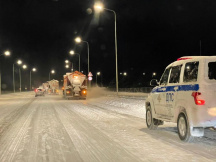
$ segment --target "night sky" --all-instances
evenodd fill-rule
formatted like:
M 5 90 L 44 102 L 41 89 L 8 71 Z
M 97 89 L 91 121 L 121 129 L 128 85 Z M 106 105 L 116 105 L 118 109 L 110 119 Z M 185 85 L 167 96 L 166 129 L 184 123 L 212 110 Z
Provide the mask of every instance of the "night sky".
M 114 16 L 112 12 L 106 11 L 96 14 L 93 9 L 94 0 L 0 0 L 0 51 L 2 54 L 4 50 L 10 50 L 13 55 L 9 58 L 5 58 L 1 56 L 2 80 L 5 90 L 12 90 L 12 67 L 16 60 L 20 58 L 29 66 L 28 70 L 22 70 L 23 87 L 29 87 L 29 70 L 33 67 L 37 67 L 38 71 L 32 75 L 33 85 L 36 86 L 48 80 L 49 73 L 51 69 L 55 69 L 56 73 L 51 77 L 62 81 L 63 74 L 67 72 L 64 61 L 69 58 L 73 63 L 74 69 L 78 71 L 78 55 L 70 56 L 68 52 L 72 49 L 81 55 L 81 71 L 87 72 L 87 48 L 85 42 L 79 45 L 75 44 L 74 39 L 77 36 L 81 36 L 83 40 L 88 41 L 90 48 L 90 71 L 95 75 L 98 70 L 103 74 L 98 79 L 106 86 L 115 86 L 115 61 L 114 26 Z M 117 15 L 118 58 L 118 62 L 119 72 L 128 72 L 128 77 L 119 76 L 119 87 L 135 87 L 146 86 L 152 77 L 152 72 L 156 72 L 159 79 L 165 67 L 170 63 L 182 56 L 194 55 L 200 55 L 200 41 L 201 43 L 201 55 L 215 55 L 216 51 L 216 0 L 156 0 L 103 0 L 105 8 L 111 9 L 115 11 Z M 18 66 L 16 66 L 16 85 L 18 85 Z

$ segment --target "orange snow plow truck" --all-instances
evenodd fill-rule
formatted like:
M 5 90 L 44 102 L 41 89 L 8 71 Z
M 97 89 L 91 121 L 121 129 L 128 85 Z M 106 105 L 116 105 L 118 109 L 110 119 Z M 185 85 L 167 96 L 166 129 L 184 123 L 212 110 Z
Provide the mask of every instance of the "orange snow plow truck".
M 86 99 L 87 93 L 87 77 L 83 73 L 76 71 L 75 72 L 65 73 L 67 74 L 63 76 L 64 81 L 63 86 L 64 88 L 63 92 L 63 96 L 68 99 L 71 98 L 73 98 Z

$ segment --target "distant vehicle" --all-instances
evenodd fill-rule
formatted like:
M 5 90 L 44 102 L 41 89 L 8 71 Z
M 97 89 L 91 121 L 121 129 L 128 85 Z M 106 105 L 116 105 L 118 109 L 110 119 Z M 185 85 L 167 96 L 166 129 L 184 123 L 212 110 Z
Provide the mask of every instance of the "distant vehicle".
M 47 93 L 50 94 L 59 94 L 59 81 L 58 80 L 54 80 L 54 79 L 50 81 L 47 81 L 48 85 Z
M 35 97 L 40 96 L 45 96 L 45 92 L 43 88 L 36 88 L 35 91 Z
M 49 85 L 49 84 L 50 83 L 46 82 L 42 84 L 43 90 L 44 88 L 46 95 L 48 93 Z
M 152 91 L 149 95 L 146 101 L 146 124 L 149 129 L 156 129 L 158 125 L 162 125 L 164 121 L 172 122 L 177 123 L 178 134 L 180 139 L 184 141 L 189 142 L 193 140 L 193 137 L 200 137 L 204 135 L 204 128 L 208 127 L 212 127 L 216 128 L 216 56 L 189 56 L 185 57 L 181 57 L 176 61 L 170 64 L 165 70 L 159 82 L 155 79 L 151 81 L 150 85 L 157 85 Z
M 67 73 L 63 77 L 64 81 L 63 85 L 64 89 L 63 92 L 63 96 L 68 99 L 71 98 L 81 98 L 86 99 L 87 93 L 87 80 L 86 75 L 83 74 L 83 73 L 76 71 L 75 72 Z

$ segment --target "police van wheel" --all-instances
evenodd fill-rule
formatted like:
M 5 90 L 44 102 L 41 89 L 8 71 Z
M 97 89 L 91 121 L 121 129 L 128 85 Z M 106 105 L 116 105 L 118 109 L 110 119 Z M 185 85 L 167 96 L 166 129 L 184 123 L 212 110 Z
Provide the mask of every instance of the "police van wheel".
M 194 138 L 193 137 L 192 135 L 191 137 L 190 128 L 188 122 L 186 118 L 185 114 L 181 113 L 178 117 L 177 124 L 178 133 L 179 137 L 182 141 L 188 142 L 192 142 Z
M 157 129 L 158 124 L 156 124 L 158 120 L 157 119 L 153 119 L 152 116 L 151 108 L 149 105 L 146 110 L 146 124 L 148 128 L 154 130 L 152 129 Z

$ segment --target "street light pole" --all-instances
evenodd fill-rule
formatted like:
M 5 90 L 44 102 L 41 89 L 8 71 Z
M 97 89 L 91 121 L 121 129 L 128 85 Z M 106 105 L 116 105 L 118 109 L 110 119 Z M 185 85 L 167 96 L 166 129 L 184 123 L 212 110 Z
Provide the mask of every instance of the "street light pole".
M 13 88 L 15 94 L 15 80 L 14 67 L 14 63 L 13 66 Z
M 97 76 L 101 74 L 102 73 L 98 72 L 96 74 L 96 87 L 97 85 Z
M 19 67 L 19 72 L 20 84 L 20 93 L 21 91 L 21 71 Z
M 83 42 L 87 44 L 88 58 L 88 75 L 90 71 L 90 67 L 89 69 L 90 66 L 89 63 L 90 65 L 89 56 L 89 43 L 86 41 L 81 40 L 81 39 L 82 38 L 78 37 L 74 40 L 78 43 Z M 91 81 L 89 81 L 89 88 L 91 88 Z
M 90 62 L 89 59 L 89 43 L 86 41 L 81 41 L 84 42 L 87 44 L 88 56 L 88 74 L 90 70 L 89 65 L 90 67 L 89 62 Z
M 31 69 L 30 72 L 30 89 L 29 89 L 31 92 Z
M 15 92 L 15 73 L 14 75 L 15 70 L 14 63 L 13 64 L 13 84 L 14 94 Z M 21 59 L 20 61 L 19 59 L 17 62 L 18 65 L 21 65 L 22 63 Z M 21 79 L 20 74 L 21 76 L 20 72 L 20 68 L 19 70 L 19 74 L 20 80 L 20 86 L 21 84 Z
M 36 70 L 36 68 L 32 68 L 32 70 L 30 70 L 30 92 L 32 90 L 31 81 L 31 71 L 35 72 Z
M 96 3 L 95 7 L 96 9 L 101 10 L 103 9 L 114 13 L 115 25 L 115 53 L 116 67 L 116 87 L 117 97 L 118 95 L 118 68 L 117 53 L 117 25 L 116 12 L 113 10 L 105 8 L 101 5 L 97 5 Z
M 80 54 L 79 53 L 75 53 L 72 49 L 69 53 L 72 55 L 76 54 L 79 55 L 79 73 L 80 71 Z
M 97 73 L 96 75 L 96 88 L 97 86 Z
M 0 96 L 1 94 L 1 61 L 0 63 Z
M 78 54 L 79 56 L 79 73 L 80 71 L 80 54 Z
M 49 82 L 51 78 L 50 77 L 50 73 L 54 74 L 55 72 L 55 70 L 51 70 L 49 73 Z
M 1 79 L 2 81 L 1 76 L 1 57 L 0 59 L 0 96 L 1 94 L 1 88 L 2 90 L 1 85 Z M 5 51 L 4 54 L 0 54 L 0 56 L 5 55 L 6 56 L 10 56 L 10 51 Z
M 88 74 L 90 70 L 89 66 L 90 68 L 89 64 L 90 60 L 89 62 L 89 43 L 86 41 L 81 40 L 80 36 L 79 38 L 78 36 L 75 40 L 75 42 L 79 43 L 82 42 L 86 43 L 87 45 L 88 59 Z

